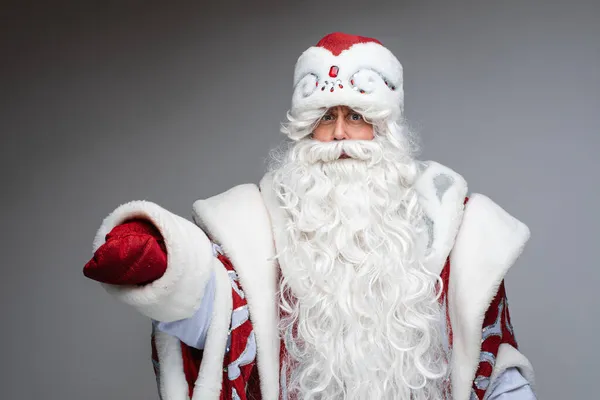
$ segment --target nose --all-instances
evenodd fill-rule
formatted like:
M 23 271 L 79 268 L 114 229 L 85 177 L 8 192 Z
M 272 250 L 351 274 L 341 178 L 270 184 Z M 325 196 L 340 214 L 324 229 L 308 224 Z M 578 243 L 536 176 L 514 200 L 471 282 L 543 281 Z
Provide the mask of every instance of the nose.
M 345 119 L 341 113 L 340 113 L 338 117 L 335 122 L 335 126 L 333 134 L 333 140 L 344 140 L 349 139 L 349 137 L 346 130 L 346 123 Z

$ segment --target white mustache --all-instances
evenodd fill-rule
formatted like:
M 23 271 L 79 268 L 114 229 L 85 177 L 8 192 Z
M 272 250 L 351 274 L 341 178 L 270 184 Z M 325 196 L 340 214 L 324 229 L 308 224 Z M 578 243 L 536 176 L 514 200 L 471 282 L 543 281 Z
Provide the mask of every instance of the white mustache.
M 373 163 L 379 162 L 383 156 L 382 146 L 377 140 L 347 140 L 327 142 L 322 142 L 315 140 L 308 140 L 301 151 L 304 155 L 306 161 L 310 163 L 325 162 L 334 162 L 345 158 L 344 155 L 351 159 L 356 160 Z

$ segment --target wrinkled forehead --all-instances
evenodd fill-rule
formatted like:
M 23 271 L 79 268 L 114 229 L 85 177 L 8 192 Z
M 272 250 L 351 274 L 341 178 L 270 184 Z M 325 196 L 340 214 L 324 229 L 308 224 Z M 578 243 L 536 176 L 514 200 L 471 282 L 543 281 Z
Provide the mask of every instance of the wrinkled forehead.
M 328 113 L 336 115 L 340 113 L 343 114 L 347 114 L 352 112 L 356 112 L 360 113 L 360 110 L 356 110 L 346 105 L 335 105 L 326 109 L 325 112 Z

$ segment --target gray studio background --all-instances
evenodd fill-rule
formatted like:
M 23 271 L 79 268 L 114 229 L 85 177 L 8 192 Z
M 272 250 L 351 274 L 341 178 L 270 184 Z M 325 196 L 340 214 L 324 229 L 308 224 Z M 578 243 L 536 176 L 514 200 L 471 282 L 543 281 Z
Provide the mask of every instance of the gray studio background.
M 394 1 L 357 4 L 333 0 L 319 1 L 223 3 L 219 6 L 170 2 L 1 2 L 0 107 L 2 202 L 0 305 L 1 309 L 1 399 L 158 399 L 150 358 L 150 321 L 109 297 L 99 285 L 84 278 L 80 270 L 91 255 L 92 239 L 102 219 L 119 204 L 134 199 L 148 199 L 190 219 L 193 200 L 214 195 L 238 184 L 259 181 L 269 149 L 281 141 L 278 129 L 290 102 L 293 65 L 301 52 L 325 34 L 337 30 L 379 38 L 405 65 L 406 116 L 421 133 L 424 159 L 434 159 L 465 175 L 472 191 L 483 192 L 530 226 L 533 238 L 506 281 L 518 342 L 536 369 L 539 399 L 591 399 L 598 382 L 598 294 L 600 271 L 598 267 L 600 104 L 600 6 L 590 1 Z

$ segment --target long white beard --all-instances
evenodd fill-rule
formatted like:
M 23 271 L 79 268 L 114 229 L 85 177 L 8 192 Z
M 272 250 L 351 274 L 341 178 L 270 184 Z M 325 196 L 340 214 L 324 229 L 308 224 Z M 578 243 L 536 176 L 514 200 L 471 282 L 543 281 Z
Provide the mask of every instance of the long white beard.
M 278 257 L 282 273 L 280 288 L 282 316 L 280 329 L 285 341 L 287 356 L 282 362 L 289 373 L 286 385 L 290 398 L 303 399 L 441 399 L 447 362 L 442 345 L 441 328 L 442 314 L 438 300 L 439 278 L 426 270 L 422 262 L 423 250 L 419 239 L 422 216 L 416 193 L 411 186 L 416 174 L 415 163 L 406 150 L 384 135 L 369 141 L 348 140 L 324 143 L 305 139 L 295 144 L 274 171 L 274 187 L 286 217 L 284 243 L 278 243 Z M 352 158 L 338 160 L 343 151 Z

